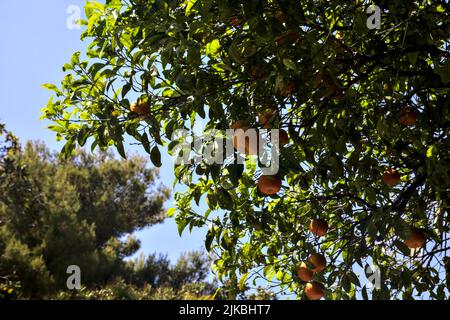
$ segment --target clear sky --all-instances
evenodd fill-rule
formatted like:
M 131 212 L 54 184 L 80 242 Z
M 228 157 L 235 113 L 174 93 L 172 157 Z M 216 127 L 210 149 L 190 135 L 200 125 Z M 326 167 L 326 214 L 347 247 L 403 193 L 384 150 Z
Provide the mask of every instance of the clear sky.
M 0 122 L 6 123 L 8 129 L 16 134 L 22 141 L 39 139 L 45 142 L 51 150 L 60 150 L 63 142 L 57 143 L 54 133 L 45 128 L 49 123 L 39 119 L 41 108 L 45 106 L 51 93 L 40 86 L 44 83 L 51 83 L 59 85 L 63 77 L 61 66 L 69 61 L 73 52 L 86 50 L 87 43 L 82 43 L 79 39 L 82 29 L 71 29 L 67 27 L 67 22 L 75 12 L 71 9 L 78 7 L 83 15 L 84 0 L 56 0 L 24 1 L 0 0 L 0 72 Z M 180 239 L 174 219 L 167 219 L 164 223 L 136 233 L 138 237 L 142 242 L 141 252 L 147 253 L 158 252 L 167 253 L 169 258 L 174 262 L 182 252 L 202 249 L 206 230 L 196 229 L 191 233 L 187 230 Z M 173 162 L 167 155 L 163 155 L 163 166 L 161 170 L 161 181 L 167 186 L 171 187 L 174 179 L 173 172 Z M 127 150 L 146 154 L 137 149 L 129 146 Z M 172 207 L 172 199 L 166 203 L 166 207 Z

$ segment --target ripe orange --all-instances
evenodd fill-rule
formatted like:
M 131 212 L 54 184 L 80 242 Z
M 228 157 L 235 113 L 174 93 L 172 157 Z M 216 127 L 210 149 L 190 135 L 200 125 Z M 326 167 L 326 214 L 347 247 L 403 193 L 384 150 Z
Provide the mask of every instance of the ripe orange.
M 326 259 L 323 255 L 318 253 L 314 253 L 309 256 L 307 260 L 310 264 L 314 266 L 311 270 L 314 272 L 320 272 L 324 270 L 326 266 Z
M 415 109 L 414 109 L 410 107 L 406 107 L 400 110 L 399 119 L 399 123 L 405 126 L 410 126 L 415 124 L 417 120 L 418 115 Z
M 313 86 L 314 88 L 318 88 L 322 83 L 323 82 L 325 77 L 323 73 L 324 72 L 318 72 L 314 77 L 313 82 Z
M 141 119 L 144 118 L 145 115 L 149 114 L 150 110 L 150 105 L 148 102 L 144 101 L 139 101 L 139 100 L 137 101 L 132 103 L 130 107 L 130 110 L 135 113 L 139 114 Z
M 306 264 L 307 263 L 302 262 L 299 266 L 297 270 L 297 275 L 302 281 L 309 282 L 313 277 L 313 271 L 310 270 Z
M 323 236 L 327 233 L 328 229 L 328 224 L 326 220 L 322 219 L 312 219 L 310 223 L 309 229 L 315 236 L 319 237 Z
M 283 97 L 287 97 L 291 95 L 297 91 L 297 85 L 293 80 L 289 81 L 287 85 L 282 89 L 281 94 Z
M 281 188 L 281 183 L 282 185 L 281 179 L 275 175 L 262 175 L 259 179 L 257 185 L 258 188 L 260 192 L 266 195 L 273 195 L 279 192 Z
M 325 70 L 320 70 L 315 76 L 313 80 L 313 86 L 315 89 L 322 88 L 323 91 L 324 89 L 324 95 L 328 96 L 327 97 L 338 94 L 336 98 L 339 99 L 340 97 L 340 88 L 336 82 L 333 79 L 329 72 Z
M 314 281 L 306 284 L 304 291 L 306 295 L 309 300 L 319 300 L 324 296 L 325 292 L 323 284 Z
M 345 53 L 345 49 L 339 41 L 337 40 L 331 40 L 331 44 L 336 52 L 336 53 L 341 54 Z M 337 39 L 337 37 L 335 38 Z
M 279 21 L 283 23 L 284 21 L 285 23 L 286 17 L 283 11 L 282 10 L 278 10 L 275 15 L 275 18 L 279 20 Z
M 333 45 L 337 53 L 341 54 L 345 52 L 345 48 L 342 46 L 344 35 L 343 31 L 338 31 L 335 36 L 335 38 L 333 42 Z
M 338 101 L 341 100 L 344 95 L 342 91 L 341 89 L 340 91 L 340 88 L 336 86 L 337 87 L 333 88 L 333 90 L 336 89 L 336 90 L 332 97 L 334 101 Z
M 283 45 L 287 43 L 290 44 L 296 44 L 301 43 L 303 39 L 302 38 L 297 32 L 290 30 L 277 37 L 275 40 L 278 45 Z
M 400 175 L 397 170 L 396 170 L 392 168 L 388 168 L 384 173 L 382 178 L 384 183 L 388 186 L 392 187 L 399 183 L 401 178 Z
M 275 119 L 277 113 L 277 109 L 274 107 L 270 107 L 270 108 L 258 114 L 259 123 L 265 128 L 269 128 Z
M 257 140 L 252 142 L 249 136 L 245 136 L 245 135 L 246 134 L 241 132 L 234 135 L 233 140 L 233 145 L 236 150 L 241 153 L 247 155 L 257 155 L 258 153 L 258 137 L 256 137 Z M 241 141 L 245 141 L 243 145 Z M 244 139 L 246 140 L 241 140 Z
M 245 21 L 245 19 L 243 17 L 233 16 L 228 19 L 228 23 L 232 26 L 237 27 L 241 26 Z
M 421 229 L 413 227 L 411 227 L 410 230 L 410 234 L 408 238 L 404 241 L 405 245 L 409 248 L 413 248 L 414 249 L 423 247 L 426 241 L 426 238 L 424 233 Z
M 245 120 L 238 120 L 231 125 L 231 129 L 241 129 L 245 130 L 251 127 L 250 126 Z
M 255 66 L 250 69 L 250 76 L 255 80 L 263 80 L 261 81 L 267 80 L 268 76 L 269 78 L 269 72 L 266 70 L 262 70 L 264 69 Z
M 280 129 L 279 132 L 279 145 L 282 146 L 283 146 L 289 143 L 289 137 L 287 133 L 284 129 Z
M 256 136 L 256 141 L 251 141 L 250 136 L 246 136 L 246 131 L 250 128 L 248 123 L 243 120 L 239 120 L 232 125 L 230 129 L 243 129 L 233 133 L 233 145 L 236 150 L 241 153 L 248 155 L 254 155 L 258 154 L 258 136 Z

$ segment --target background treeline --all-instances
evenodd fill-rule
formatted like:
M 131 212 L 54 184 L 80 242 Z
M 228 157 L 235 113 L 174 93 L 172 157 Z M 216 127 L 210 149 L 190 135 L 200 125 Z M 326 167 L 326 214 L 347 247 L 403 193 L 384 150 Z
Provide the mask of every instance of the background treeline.
M 131 156 L 126 160 L 118 160 L 108 151 L 93 154 L 79 149 L 72 158 L 63 159 L 40 142 L 27 142 L 23 148 L 17 138 L 0 123 L 0 299 L 213 299 L 239 298 L 244 299 L 273 299 L 276 295 L 262 288 L 249 293 L 237 292 L 235 288 L 223 286 L 219 292 L 214 281 L 210 279 L 210 259 L 203 252 L 186 252 L 173 265 L 165 255 L 155 253 L 131 258 L 140 248 L 140 241 L 133 236 L 133 232 L 162 222 L 165 218 L 164 203 L 170 196 L 170 190 L 158 183 L 158 170 L 148 168 L 146 159 L 140 156 Z M 68 290 L 66 282 L 69 275 L 66 268 L 71 265 L 78 265 L 81 270 L 81 290 Z
M 215 287 L 205 281 L 209 268 L 208 259 L 200 252 L 188 252 L 172 265 L 165 255 L 154 254 L 126 260 L 140 249 L 140 241 L 131 235 L 135 231 L 164 221 L 163 205 L 170 195 L 169 189 L 157 184 L 158 171 L 148 168 L 146 160 L 139 156 L 133 156 L 126 160 L 117 160 L 108 152 L 92 154 L 79 150 L 74 157 L 64 160 L 48 150 L 42 142 L 28 142 L 22 149 L 15 137 L 2 126 L 0 144 L 0 278 L 1 298 L 78 298 L 107 299 L 127 298 L 132 299 L 163 299 L 204 297 L 215 293 Z M 69 291 L 66 286 L 68 265 L 78 265 L 81 269 L 83 290 Z

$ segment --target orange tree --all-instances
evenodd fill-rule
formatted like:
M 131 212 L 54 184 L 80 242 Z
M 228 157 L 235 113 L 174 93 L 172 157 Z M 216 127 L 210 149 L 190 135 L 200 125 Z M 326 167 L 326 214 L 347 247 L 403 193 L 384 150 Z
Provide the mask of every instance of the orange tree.
M 227 129 L 240 119 L 253 127 L 283 128 L 290 142 L 281 148 L 279 177 L 282 181 L 281 191 L 270 196 L 261 193 L 256 186 L 261 170 L 254 162 L 215 164 L 205 162 L 174 166 L 178 183 L 188 186 L 185 191 L 176 195 L 176 206 L 168 215 L 175 215 L 181 233 L 186 227 L 209 226 L 204 246 L 216 254 L 214 269 L 220 280 L 227 284 L 231 298 L 251 285 L 256 278 L 264 278 L 273 286 L 301 297 L 338 299 L 359 298 L 411 298 L 420 295 L 436 298 L 448 298 L 448 267 L 450 124 L 449 104 L 450 70 L 449 50 L 450 20 L 447 1 L 427 0 L 374 1 L 381 13 L 381 27 L 373 29 L 368 25 L 367 1 L 196 0 L 176 1 L 110 0 L 104 4 L 89 2 L 85 8 L 87 20 L 80 22 L 86 26 L 82 39 L 89 42 L 85 60 L 78 51 L 63 68 L 66 74 L 60 86 L 43 85 L 56 93 L 42 112 L 59 138 L 67 140 L 62 152 L 69 155 L 76 146 L 92 141 L 92 148 L 114 146 L 124 156 L 124 137 L 131 136 L 147 151 L 156 167 L 160 165 L 162 145 L 172 150 L 175 142 L 169 139 L 176 129 L 191 127 L 202 117 L 207 129 Z M 377 266 L 381 278 L 376 289 L 369 292 L 364 277 L 357 277 L 369 265 Z M 307 275 L 308 286 L 297 276 L 300 264 Z M 320 273 L 308 257 L 313 254 L 321 261 Z M 201 211 L 194 205 L 204 201 L 207 209 Z

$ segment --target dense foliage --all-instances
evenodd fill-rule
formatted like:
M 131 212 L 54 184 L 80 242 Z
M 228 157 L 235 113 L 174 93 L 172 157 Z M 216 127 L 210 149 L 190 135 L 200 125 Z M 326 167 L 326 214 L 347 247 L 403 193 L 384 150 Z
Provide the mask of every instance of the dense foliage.
M 158 170 L 147 168 L 147 163 L 142 157 L 134 156 L 127 160 L 116 160 L 110 153 L 102 152 L 91 155 L 79 150 L 70 159 L 62 159 L 55 153 L 50 152 L 42 143 L 29 143 L 21 150 L 16 138 L 2 127 L 0 169 L 0 298 L 71 298 L 102 299 L 142 299 L 199 297 L 214 293 L 214 287 L 205 281 L 209 271 L 208 259 L 198 252 L 192 252 L 185 255 L 173 266 L 165 256 L 153 254 L 133 259 L 125 259 L 138 251 L 140 247 L 140 241 L 131 235 L 134 231 L 162 222 L 165 217 L 162 203 L 170 196 L 168 189 L 157 184 Z M 81 290 L 69 291 L 65 283 L 69 276 L 66 272 L 69 265 L 78 265 L 81 270 Z
M 256 186 L 260 167 L 248 156 L 245 165 L 196 163 L 174 166 L 177 181 L 187 186 L 187 191 L 176 195 L 177 207 L 172 210 L 180 229 L 209 225 L 204 246 L 218 255 L 213 269 L 235 296 L 259 277 L 303 297 L 305 283 L 296 277 L 297 265 L 314 252 L 321 252 L 327 260 L 325 271 L 314 273 L 314 279 L 326 285 L 326 298 L 412 298 L 419 295 L 442 299 L 448 297 L 448 253 L 450 169 L 450 110 L 449 106 L 450 70 L 449 50 L 450 22 L 448 2 L 436 0 L 373 1 L 381 10 L 381 29 L 370 29 L 366 26 L 368 1 L 202 0 L 175 1 L 108 0 L 105 5 L 95 2 L 86 4 L 86 29 L 81 38 L 89 43 L 85 61 L 79 52 L 63 67 L 67 74 L 60 85 L 44 85 L 56 94 L 44 109 L 44 117 L 55 121 L 50 128 L 67 141 L 62 152 L 69 156 L 76 147 L 91 140 L 92 148 L 114 146 L 124 156 L 124 137 L 128 135 L 137 140 L 150 155 L 154 165 L 161 165 L 161 146 L 167 146 L 171 151 L 177 142 L 169 139 L 176 129 L 192 127 L 202 117 L 207 129 L 225 130 L 238 120 L 244 120 L 256 128 L 261 128 L 256 116 L 270 108 L 276 113 L 270 126 L 288 131 L 290 143 L 281 150 L 279 175 L 283 180 L 282 190 L 275 196 L 264 196 Z M 368 264 L 376 266 L 381 272 L 381 286 L 370 293 L 361 274 Z M 411 227 L 420 228 L 426 237 L 424 249 L 410 251 L 403 241 L 411 237 Z M 314 237 L 307 229 L 312 218 L 321 218 L 329 222 L 329 232 L 323 237 Z M 205 201 L 209 209 L 199 212 L 195 205 Z M 390 168 L 392 181 L 382 176 Z M 139 104 L 131 104 L 138 96 Z

